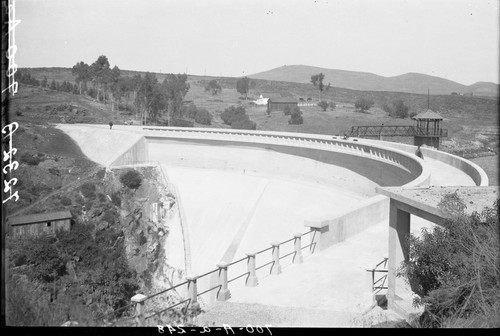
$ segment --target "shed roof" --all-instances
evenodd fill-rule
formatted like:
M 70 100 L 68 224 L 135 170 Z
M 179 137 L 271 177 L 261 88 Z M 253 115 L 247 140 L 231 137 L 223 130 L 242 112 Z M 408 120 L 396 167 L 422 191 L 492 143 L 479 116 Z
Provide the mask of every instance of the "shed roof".
M 59 211 L 57 212 L 53 212 L 36 214 L 20 216 L 12 217 L 8 218 L 8 223 L 11 225 L 18 225 L 34 223 L 43 222 L 54 220 L 59 220 L 72 218 L 70 211 Z
M 443 120 L 443 116 L 442 118 L 440 115 L 433 111 L 429 109 L 428 109 L 425 111 L 420 113 L 412 118 L 412 119 L 417 120 Z
M 270 98 L 269 98 L 268 102 L 279 103 L 298 103 L 297 99 L 289 97 L 272 97 Z

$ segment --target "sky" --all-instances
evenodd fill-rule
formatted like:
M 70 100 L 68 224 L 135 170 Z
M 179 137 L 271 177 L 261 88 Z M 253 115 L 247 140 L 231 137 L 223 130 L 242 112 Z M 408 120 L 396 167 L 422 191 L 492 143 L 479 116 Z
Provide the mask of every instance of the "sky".
M 71 67 L 80 61 L 91 64 L 101 55 L 107 56 L 112 66 L 118 65 L 119 69 L 168 73 L 185 73 L 196 75 L 239 77 L 265 71 L 285 65 L 308 65 L 332 69 L 368 72 L 387 77 L 413 72 L 441 77 L 467 85 L 480 81 L 499 82 L 499 0 L 260 0 L 15 0 L 15 17 L 22 22 L 15 28 L 16 64 L 20 67 Z

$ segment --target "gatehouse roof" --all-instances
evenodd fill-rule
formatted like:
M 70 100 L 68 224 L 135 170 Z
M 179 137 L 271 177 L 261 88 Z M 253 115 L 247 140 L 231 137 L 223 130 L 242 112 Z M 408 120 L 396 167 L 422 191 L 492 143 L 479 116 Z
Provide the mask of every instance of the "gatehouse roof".
M 443 120 L 443 117 L 442 117 L 437 113 L 429 109 L 427 109 L 427 110 L 418 114 L 411 119 L 418 120 Z

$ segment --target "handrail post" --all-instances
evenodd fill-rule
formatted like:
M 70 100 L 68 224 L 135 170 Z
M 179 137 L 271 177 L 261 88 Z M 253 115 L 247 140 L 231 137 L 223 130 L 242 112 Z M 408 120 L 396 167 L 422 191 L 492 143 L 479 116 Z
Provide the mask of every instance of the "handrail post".
M 309 227 L 312 230 L 311 237 L 310 253 L 313 254 L 319 252 L 323 250 L 332 244 L 330 235 L 331 235 L 328 222 L 327 221 L 323 222 L 314 220 L 310 221 L 306 220 L 305 226 Z
M 281 272 L 281 267 L 279 263 L 279 245 L 281 245 L 277 242 L 275 242 L 271 244 L 273 248 L 272 250 L 273 260 L 273 264 L 271 270 L 271 274 L 276 275 L 280 274 Z
M 224 262 L 220 262 L 217 266 L 219 269 L 219 281 L 221 288 L 220 288 L 218 293 L 217 294 L 217 300 L 220 301 L 227 301 L 230 297 L 230 292 L 228 288 L 228 279 L 227 274 L 228 264 Z
M 144 307 L 147 296 L 146 296 L 142 294 L 136 294 L 131 298 L 131 302 L 135 302 L 135 318 L 138 324 L 138 326 L 145 326 Z
M 247 263 L 249 275 L 246 281 L 246 286 L 250 287 L 254 287 L 258 285 L 258 279 L 256 275 L 256 260 L 255 258 L 256 254 L 254 253 L 245 253 L 248 257 L 248 259 Z
M 187 287 L 188 285 L 188 297 L 190 301 L 189 307 L 192 312 L 196 312 L 200 311 L 200 305 L 197 300 L 197 295 L 198 297 L 197 290 L 197 276 L 191 275 L 185 278 L 188 282 Z
M 303 257 L 301 251 L 301 240 L 302 234 L 300 233 L 295 233 L 294 236 L 295 240 L 294 241 L 294 247 L 295 255 L 294 253 L 293 263 L 295 264 L 299 264 L 303 262 Z

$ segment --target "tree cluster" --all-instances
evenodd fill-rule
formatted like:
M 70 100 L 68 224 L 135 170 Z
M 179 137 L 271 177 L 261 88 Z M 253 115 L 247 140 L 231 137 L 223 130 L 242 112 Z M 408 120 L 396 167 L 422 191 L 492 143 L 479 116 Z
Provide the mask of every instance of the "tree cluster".
M 324 86 L 323 81 L 325 77 L 323 73 L 321 73 L 311 76 L 311 82 L 315 88 L 317 88 L 319 92 L 319 100 L 321 100 L 321 95 L 323 91 L 327 91 L 331 88 L 331 84 L 329 82 L 328 85 L 326 87 Z
M 296 106 L 294 106 L 291 110 L 290 116 L 291 116 L 288 122 L 288 123 L 292 125 L 296 125 L 303 124 L 303 119 L 301 110 Z
M 205 87 L 205 92 L 210 92 L 212 95 L 213 96 L 220 94 L 222 91 L 222 87 L 220 83 L 216 80 L 214 79 L 210 81 L 209 82 Z
M 248 77 L 244 77 L 240 79 L 239 79 L 236 84 L 236 89 L 238 93 L 246 95 L 245 96 L 245 100 L 248 99 L 248 93 L 251 88 L 255 86 L 255 82 L 251 81 Z
M 104 104 L 111 103 L 113 110 L 116 103 L 119 108 L 122 97 L 132 97 L 134 101 L 134 105 L 140 113 L 143 123 L 151 122 L 158 123 L 163 114 L 167 115 L 167 123 L 171 124 L 173 120 L 182 118 L 182 106 L 184 98 L 190 88 L 186 74 L 167 74 L 162 83 L 159 83 L 157 77 L 152 73 L 147 73 L 143 76 L 137 74 L 132 77 L 127 77 L 121 76 L 120 69 L 115 65 L 112 69 L 106 56 L 100 56 L 95 62 L 90 65 L 83 62 L 78 62 L 72 69 L 75 80 L 79 86 L 80 94 L 83 90 L 86 94 L 90 93 L 98 100 L 103 102 Z
M 356 108 L 364 112 L 370 109 L 374 105 L 374 101 L 368 98 L 364 97 L 359 97 L 355 102 L 355 108 Z
M 236 106 L 231 106 L 223 110 L 225 111 L 221 114 L 221 118 L 225 124 L 230 125 L 234 129 L 241 129 L 256 130 L 256 123 L 250 120 L 248 116 L 244 107 L 242 106 L 234 107 Z
M 392 102 L 392 106 L 391 106 L 387 104 L 386 103 L 382 105 L 382 109 L 389 114 L 390 117 L 403 119 L 408 118 L 409 114 L 409 106 L 405 105 L 404 101 L 399 99 Z
M 212 120 L 213 118 L 211 114 L 207 109 L 201 108 L 197 108 L 195 104 L 191 103 L 183 107 L 184 111 L 183 113 L 189 118 L 194 119 L 196 123 L 198 123 L 206 125 L 211 125 Z
M 135 272 L 129 269 L 126 257 L 122 230 L 111 227 L 104 229 L 96 230 L 93 221 L 85 224 L 76 223 L 70 231 L 58 231 L 55 237 L 48 238 L 36 237 L 16 239 L 12 238 L 8 240 L 10 267 L 23 266 L 16 270 L 16 274 L 24 274 L 29 282 L 39 284 L 40 294 L 47 293 L 51 301 L 55 301 L 62 297 L 67 297 L 69 301 L 64 310 L 56 312 L 60 315 L 55 317 L 59 325 L 67 320 L 71 307 L 78 306 L 85 310 L 91 303 L 93 312 L 104 313 L 112 312 L 129 304 L 130 299 L 138 288 L 135 277 Z M 37 302 L 31 302 L 31 314 L 38 315 L 45 313 L 35 310 L 40 307 L 43 300 L 40 296 Z M 15 311 L 19 302 L 11 302 L 9 309 Z M 13 281 L 9 285 L 17 286 Z M 16 293 L 22 299 L 21 293 Z

